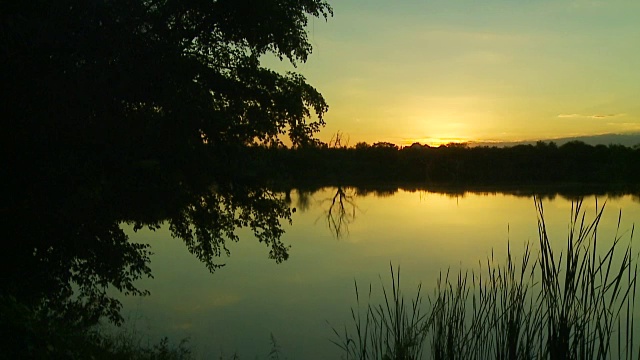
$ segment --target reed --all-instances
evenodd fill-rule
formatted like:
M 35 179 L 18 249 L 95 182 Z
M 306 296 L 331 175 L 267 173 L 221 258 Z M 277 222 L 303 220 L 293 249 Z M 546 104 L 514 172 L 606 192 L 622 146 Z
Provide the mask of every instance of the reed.
M 527 245 L 521 258 L 515 259 L 508 245 L 506 261 L 497 263 L 493 254 L 476 271 L 461 271 L 454 275 L 447 271 L 438 277 L 435 290 L 426 303 L 426 309 L 421 309 L 420 287 L 410 307 L 406 307 L 400 287 L 400 273 L 395 274 L 392 267 L 391 297 L 383 285 L 384 302 L 379 305 L 371 305 L 371 286 L 369 292 L 369 301 L 363 313 L 356 284 L 357 309 L 351 309 L 356 331 L 333 332 L 338 336 L 336 344 L 342 348 L 347 359 L 418 359 L 426 357 L 436 360 L 457 359 L 640 359 L 640 345 L 636 339 L 638 328 L 634 322 L 638 256 L 632 252 L 633 228 L 627 234 L 620 231 L 621 213 L 610 245 L 602 247 L 598 230 L 605 206 L 596 204 L 596 214 L 589 222 L 580 200 L 573 202 L 567 237 L 563 251 L 554 250 L 547 229 L 542 201 L 536 197 L 535 202 L 538 218 L 538 247 L 534 262 L 531 247 Z
M 400 286 L 400 268 L 395 274 L 392 266 L 390 266 L 391 278 L 391 289 L 389 293 L 383 284 L 383 303 L 373 306 L 371 300 L 372 289 L 369 285 L 368 300 L 367 304 L 364 308 L 361 303 L 357 282 L 354 282 L 356 298 L 356 308 L 351 308 L 351 315 L 354 325 L 354 331 L 349 331 L 346 326 L 341 334 L 334 326 L 332 328 L 337 339 L 331 341 L 343 350 L 346 359 L 362 360 L 367 359 L 416 359 L 421 357 L 428 324 L 428 317 L 421 313 L 422 305 L 421 287 L 419 285 L 415 296 L 411 301 L 406 302 Z

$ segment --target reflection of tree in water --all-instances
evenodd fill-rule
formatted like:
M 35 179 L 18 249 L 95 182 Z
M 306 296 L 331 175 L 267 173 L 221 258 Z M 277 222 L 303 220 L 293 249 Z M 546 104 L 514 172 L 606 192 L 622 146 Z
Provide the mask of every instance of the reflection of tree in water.
M 293 208 L 293 212 L 297 211 L 306 212 L 311 207 L 312 203 L 313 195 L 315 191 L 311 190 L 307 190 L 295 189 L 297 195 L 295 203 L 295 207 Z M 288 189 L 284 192 L 284 196 L 283 200 L 286 205 L 291 206 L 292 202 L 292 198 L 291 193 L 294 189 Z
M 298 189 L 297 207 L 301 212 L 305 212 L 311 207 L 311 203 L 313 192 L 314 191 L 310 191 L 302 190 Z
M 325 200 L 324 202 L 330 202 L 330 205 L 325 214 L 325 218 L 330 231 L 339 239 L 348 234 L 349 230 L 348 229 L 349 224 L 355 220 L 357 205 L 356 207 L 355 200 L 356 196 L 351 190 L 346 190 L 342 187 L 338 187 L 333 197 Z
M 381 198 L 385 198 L 393 196 L 398 190 L 398 187 L 378 188 L 370 189 L 362 187 L 357 187 L 355 190 L 355 196 L 366 196 L 372 194 L 377 197 Z

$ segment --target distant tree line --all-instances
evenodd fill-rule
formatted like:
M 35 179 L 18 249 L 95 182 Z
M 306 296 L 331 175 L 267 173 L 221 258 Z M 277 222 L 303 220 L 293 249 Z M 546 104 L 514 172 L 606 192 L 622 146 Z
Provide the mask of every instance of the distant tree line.
M 250 160 L 239 163 L 237 171 L 244 174 L 248 181 L 262 181 L 282 186 L 288 184 L 293 186 L 316 185 L 346 185 L 396 183 L 448 184 L 455 185 L 518 185 L 587 184 L 635 185 L 640 183 L 640 147 L 628 147 L 620 145 L 589 145 L 579 141 L 570 142 L 559 146 L 552 142 L 540 142 L 533 145 L 519 145 L 511 147 L 470 147 L 465 144 L 451 144 L 434 147 L 417 144 L 401 148 L 391 143 L 357 144 L 353 147 L 332 147 L 328 145 L 291 149 L 281 147 L 275 148 L 256 147 L 248 149 L 249 155 L 243 158 Z

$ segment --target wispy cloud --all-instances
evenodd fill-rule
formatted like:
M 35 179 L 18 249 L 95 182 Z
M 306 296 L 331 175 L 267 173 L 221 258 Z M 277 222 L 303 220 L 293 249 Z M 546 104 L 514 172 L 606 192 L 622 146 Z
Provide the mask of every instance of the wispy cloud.
M 556 117 L 561 118 L 585 118 L 600 119 L 613 118 L 625 116 L 626 114 L 622 113 L 614 114 L 579 114 L 573 113 L 575 114 L 560 114 Z
M 606 125 L 618 127 L 620 130 L 630 132 L 628 131 L 635 132 L 639 132 L 640 130 L 640 123 L 636 122 L 628 122 L 618 123 L 611 122 Z

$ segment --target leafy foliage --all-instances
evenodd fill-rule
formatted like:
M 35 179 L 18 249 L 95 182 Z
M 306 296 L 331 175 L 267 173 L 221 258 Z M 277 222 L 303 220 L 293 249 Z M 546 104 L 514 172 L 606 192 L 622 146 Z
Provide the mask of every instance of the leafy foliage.
M 260 66 L 260 57 L 270 53 L 294 63 L 304 62 L 312 51 L 305 29 L 309 17 L 331 17 L 332 8 L 323 0 L 220 0 L 216 1 L 140 0 L 0 1 L 0 47 L 3 120 L 2 124 L 3 166 L 8 175 L 0 211 L 5 221 L 5 249 L 0 258 L 3 267 L 0 288 L 20 301 L 59 313 L 76 314 L 73 321 L 92 322 L 104 314 L 119 322 L 119 303 L 107 296 L 109 286 L 133 294 L 145 294 L 134 286 L 135 279 L 150 275 L 148 247 L 131 243 L 118 225 L 124 221 L 155 228 L 168 219 L 175 235 L 183 238 L 190 250 L 210 268 L 215 270 L 214 258 L 222 254 L 226 239 L 237 240 L 234 229 L 249 226 L 270 249 L 270 256 L 280 262 L 287 258 L 287 248 L 280 241 L 280 219 L 290 219 L 288 206 L 265 189 L 250 187 L 233 169 L 241 160 L 237 149 L 252 144 L 279 144 L 286 135 L 296 147 L 315 143 L 314 134 L 324 124 L 323 117 L 328 108 L 322 96 L 297 73 L 280 74 Z

